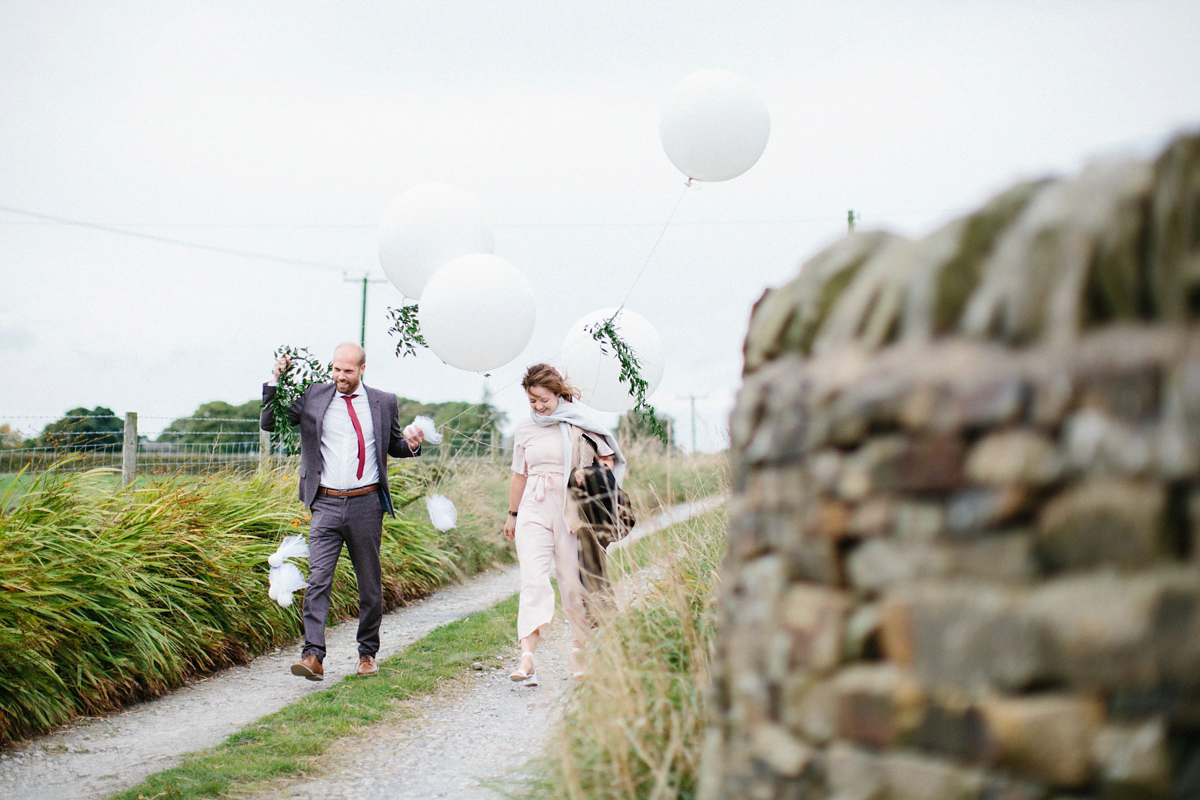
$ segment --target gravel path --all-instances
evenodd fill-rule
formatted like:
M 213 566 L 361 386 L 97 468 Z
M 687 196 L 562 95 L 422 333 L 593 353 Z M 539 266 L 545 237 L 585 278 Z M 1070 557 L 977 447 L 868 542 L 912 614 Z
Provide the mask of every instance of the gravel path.
M 460 800 L 493 800 L 501 796 L 483 784 L 504 778 L 542 752 L 556 714 L 557 702 L 571 681 L 569 670 L 570 631 L 560 618 L 537 653 L 538 687 L 526 687 L 509 679 L 508 674 L 515 665 L 515 657 L 501 669 L 476 672 L 470 683 L 441 697 L 424 698 L 409 705 L 415 716 L 372 726 L 363 736 L 345 738 L 322 756 L 306 778 L 275 783 L 253 798 L 296 798 L 306 800 L 422 800 L 451 797 Z
M 289 667 L 299 654 L 299 645 L 262 656 L 245 666 L 228 669 L 156 700 L 137 705 L 109 717 L 87 719 L 49 735 L 26 741 L 0 754 L 0 795 L 9 800 L 73 800 L 77 798 L 101 797 L 134 784 L 150 774 L 175 765 L 182 754 L 216 745 L 245 725 L 312 692 L 328 688 L 357 668 L 356 620 L 331 628 L 327 633 L 326 676 L 324 682 L 310 682 L 290 675 Z M 397 652 L 439 626 L 488 608 L 518 591 L 518 570 L 513 566 L 440 591 L 384 616 L 381 628 L 381 659 Z
M 487 787 L 513 777 L 534 757 L 542 754 L 564 694 L 572 682 L 569 668 L 570 630 L 560 613 L 537 654 L 538 688 L 528 688 L 512 682 L 507 676 L 516 663 L 517 650 L 514 646 L 512 662 L 501 669 L 477 672 L 472 684 L 447 696 L 421 699 L 410 705 L 417 717 L 374 725 L 364 736 L 345 739 L 319 759 L 305 778 L 277 782 L 254 800 L 280 797 L 307 800 L 375 800 L 453 798 L 457 800 L 501 800 L 505 796 Z M 726 501 L 721 496 L 673 507 L 638 526 L 618 546 L 626 546 L 665 527 L 713 510 Z M 626 606 L 661 575 L 661 568 L 649 566 L 616 588 L 618 606 Z
M 390 799 L 455 797 L 468 800 L 501 798 L 483 784 L 512 773 L 542 751 L 562 694 L 569 685 L 569 630 L 560 615 L 537 656 L 540 687 L 526 688 L 507 679 L 513 665 L 476 672 L 465 686 L 448 687 L 444 694 L 411 702 L 412 717 L 373 726 L 367 735 L 343 739 L 320 759 L 307 779 L 274 784 L 262 797 Z M 44 737 L 26 741 L 0 754 L 0 795 L 9 800 L 69 800 L 102 797 L 136 783 L 152 773 L 174 766 L 183 754 L 216 745 L 247 724 L 311 692 L 325 690 L 357 668 L 356 621 L 329 629 L 325 682 L 310 682 L 290 676 L 289 667 L 298 655 L 300 643 L 195 682 L 168 695 L 105 718 L 86 719 Z M 488 608 L 518 591 L 518 569 L 512 566 L 445 589 L 383 617 L 379 658 L 389 657 L 441 625 Z M 622 545 L 721 505 L 723 498 L 711 498 L 672 509 L 636 527 Z

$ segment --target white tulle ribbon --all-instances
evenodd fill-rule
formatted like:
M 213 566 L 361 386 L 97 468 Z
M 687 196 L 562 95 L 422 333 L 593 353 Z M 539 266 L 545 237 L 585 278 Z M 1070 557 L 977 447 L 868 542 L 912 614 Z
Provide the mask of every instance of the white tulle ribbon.
M 271 567 L 280 567 L 288 558 L 307 558 L 309 554 L 309 549 L 304 536 L 300 535 L 286 536 L 277 550 L 268 558 L 268 562 Z
M 433 420 L 426 416 L 420 415 L 415 418 L 413 422 L 404 431 L 409 434 L 413 429 L 418 429 L 424 434 L 424 441 L 434 445 L 440 445 L 443 440 L 443 435 L 437 431 Z
M 427 495 L 426 504 L 431 522 L 438 531 L 447 531 L 455 527 L 457 520 L 457 510 L 453 503 L 447 498 L 439 494 Z
M 293 593 L 309 585 L 297 566 L 290 562 L 286 562 L 281 565 L 270 569 L 268 577 L 269 581 L 268 596 L 282 607 L 287 607 L 291 605 L 293 598 Z

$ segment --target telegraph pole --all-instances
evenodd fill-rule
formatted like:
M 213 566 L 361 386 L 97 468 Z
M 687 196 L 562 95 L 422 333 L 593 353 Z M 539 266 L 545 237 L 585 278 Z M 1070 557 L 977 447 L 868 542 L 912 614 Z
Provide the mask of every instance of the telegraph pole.
M 360 345 L 365 351 L 365 330 L 366 312 L 368 288 L 368 283 L 384 283 L 388 281 L 381 279 L 370 279 L 370 273 L 366 272 L 361 279 L 362 285 L 362 299 L 360 329 Z M 352 279 L 344 272 L 344 282 L 359 282 L 357 278 Z
M 681 399 L 690 399 L 691 425 L 691 442 L 692 444 L 691 451 L 693 455 L 696 451 L 696 420 L 695 403 L 696 399 L 706 399 L 708 395 L 677 395 Z
M 854 232 L 856 222 L 859 218 L 855 211 L 851 209 L 847 213 L 848 232 Z

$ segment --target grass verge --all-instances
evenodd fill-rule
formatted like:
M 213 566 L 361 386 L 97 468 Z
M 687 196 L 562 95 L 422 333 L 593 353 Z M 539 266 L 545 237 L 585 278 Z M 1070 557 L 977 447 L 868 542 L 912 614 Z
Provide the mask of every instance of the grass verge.
M 135 786 L 112 796 L 116 800 L 209 798 L 225 796 L 234 790 L 247 790 L 257 783 L 300 774 L 340 738 L 383 720 L 405 701 L 435 692 L 444 683 L 468 673 L 477 660 L 494 667 L 511 648 L 512 624 L 517 608 L 516 595 L 490 608 L 438 628 L 400 653 L 380 663 L 379 676 L 371 679 L 347 678 L 328 689 L 313 694 L 255 722 L 216 747 L 188 757 L 179 766 L 154 774 Z
M 286 534 L 307 531 L 307 513 L 296 500 L 294 473 L 283 469 L 253 473 L 149 478 L 123 488 L 112 486 L 112 471 L 69 472 L 55 470 L 35 475 L 23 489 L 0 495 L 0 654 L 0 743 L 53 729 L 80 714 L 98 714 L 169 691 L 193 676 L 245 661 L 269 649 L 293 642 L 300 629 L 300 601 L 282 609 L 267 597 L 267 557 Z M 478 535 L 464 529 L 444 537 L 416 512 L 424 487 L 415 469 L 393 469 L 393 496 L 399 506 L 413 506 L 412 513 L 396 519 L 385 517 L 382 547 L 384 602 L 388 609 L 505 557 L 509 550 L 496 534 Z M 335 575 L 331 606 L 332 619 L 357 616 L 357 587 L 348 559 L 343 558 Z
M 513 796 L 534 800 L 605 800 L 693 798 L 697 791 L 701 752 L 708 720 L 709 659 L 716 630 L 716 598 L 727 527 L 723 509 L 665 529 L 609 561 L 615 575 L 625 575 L 637 598 L 596 632 L 589 648 L 588 677 L 575 687 L 544 755 L 525 771 L 534 777 L 507 787 Z

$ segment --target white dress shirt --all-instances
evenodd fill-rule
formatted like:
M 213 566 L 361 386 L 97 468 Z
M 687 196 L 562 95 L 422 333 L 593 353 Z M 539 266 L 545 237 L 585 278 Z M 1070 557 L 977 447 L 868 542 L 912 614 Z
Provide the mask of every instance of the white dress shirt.
M 360 382 L 352 402 L 361 427 L 365 446 L 365 460 L 362 478 L 357 477 L 358 463 L 358 439 L 343 394 L 336 392 L 323 418 L 320 444 L 322 463 L 320 485 L 331 489 L 346 490 L 377 483 L 379 478 L 373 422 L 365 385 Z

